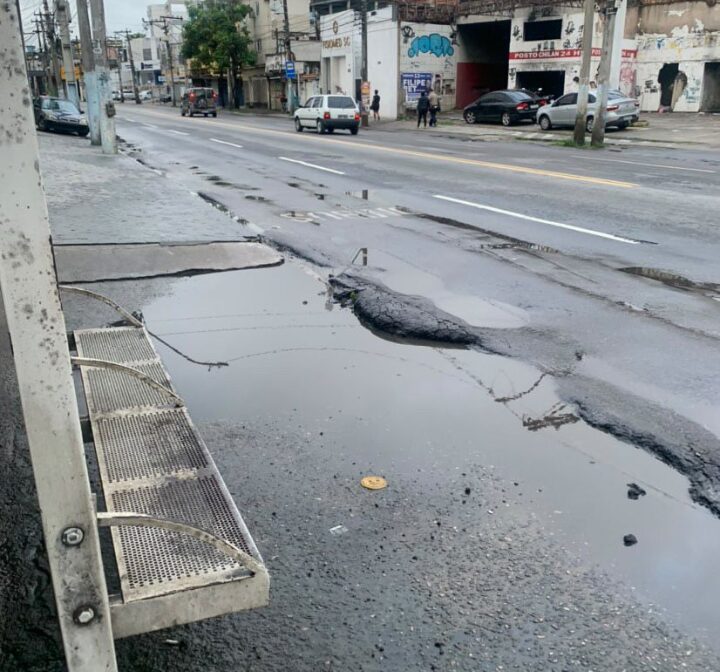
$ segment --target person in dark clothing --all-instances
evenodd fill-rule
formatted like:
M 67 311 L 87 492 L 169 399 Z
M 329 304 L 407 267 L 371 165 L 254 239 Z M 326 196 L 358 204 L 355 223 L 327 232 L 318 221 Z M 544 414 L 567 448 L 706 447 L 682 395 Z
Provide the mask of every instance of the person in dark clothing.
M 419 129 L 421 121 L 423 122 L 423 127 L 427 127 L 427 115 L 429 108 L 429 101 L 427 97 L 425 92 L 423 91 L 420 95 L 417 105 L 417 113 L 418 117 L 417 122 L 417 126 Z
M 380 107 L 380 97 L 378 91 L 379 90 L 375 90 L 374 95 L 371 102 L 370 108 L 373 113 L 373 117 L 374 121 L 379 121 L 380 119 L 379 111 Z

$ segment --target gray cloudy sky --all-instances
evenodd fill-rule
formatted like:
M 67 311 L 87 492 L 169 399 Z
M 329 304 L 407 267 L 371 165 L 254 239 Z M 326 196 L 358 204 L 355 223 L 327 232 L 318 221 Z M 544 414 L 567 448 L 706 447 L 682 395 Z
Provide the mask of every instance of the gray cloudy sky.
M 107 29 L 109 34 L 116 30 L 122 30 L 126 28 L 135 31 L 142 31 L 142 19 L 147 17 L 146 9 L 149 4 L 153 4 L 152 0 L 105 0 L 105 9 Z M 32 21 L 34 12 L 42 8 L 43 0 L 20 0 L 20 4 L 25 34 L 33 29 Z M 72 22 L 71 29 L 73 33 L 77 32 L 75 0 L 70 0 L 72 11 Z M 47 0 L 51 11 L 54 6 L 54 0 Z M 28 36 L 32 44 L 32 36 Z

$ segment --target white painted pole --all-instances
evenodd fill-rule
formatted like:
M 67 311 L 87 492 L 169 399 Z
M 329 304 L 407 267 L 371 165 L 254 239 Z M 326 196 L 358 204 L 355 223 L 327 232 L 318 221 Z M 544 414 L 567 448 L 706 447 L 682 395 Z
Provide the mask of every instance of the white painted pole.
M 104 154 L 117 154 L 118 149 L 114 117 L 115 113 L 114 104 L 112 100 L 110 80 L 108 65 L 104 5 L 103 0 L 90 0 L 92 16 L 93 38 L 93 45 L 95 58 L 98 88 L 100 130 L 102 150 Z
M 609 80 L 609 89 L 618 89 L 620 84 L 620 73 L 622 58 L 622 51 L 624 39 L 624 34 L 627 6 L 627 0 L 618 0 L 614 31 L 613 50 Z
M 76 0 L 78 26 L 81 44 L 81 52 L 86 101 L 86 110 L 90 132 L 91 144 L 96 145 L 101 145 L 99 111 L 99 95 L 97 89 L 97 80 L 95 72 L 95 63 L 87 4 L 87 0 Z
M 46 204 L 40 176 L 38 146 L 15 3 L 0 3 L 0 90 L 4 92 L 0 120 L 0 204 L 0 286 L 11 341 L 49 563 L 68 670 L 72 672 L 117 672 L 110 612 L 100 552 L 95 510 L 89 485 L 64 320 L 58 294 Z

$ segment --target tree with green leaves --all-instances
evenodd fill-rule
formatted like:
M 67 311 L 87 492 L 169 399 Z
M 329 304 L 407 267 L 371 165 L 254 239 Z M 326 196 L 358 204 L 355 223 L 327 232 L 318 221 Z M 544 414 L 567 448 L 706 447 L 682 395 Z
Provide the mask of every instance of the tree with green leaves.
M 189 19 L 183 24 L 183 37 L 182 56 L 192 62 L 193 67 L 215 69 L 221 73 L 229 72 L 231 105 L 235 106 L 236 98 L 235 93 L 238 77 L 243 67 L 256 63 L 256 54 L 251 48 L 251 38 L 243 22 L 251 11 L 250 7 L 239 0 L 206 0 L 202 3 L 188 5 Z

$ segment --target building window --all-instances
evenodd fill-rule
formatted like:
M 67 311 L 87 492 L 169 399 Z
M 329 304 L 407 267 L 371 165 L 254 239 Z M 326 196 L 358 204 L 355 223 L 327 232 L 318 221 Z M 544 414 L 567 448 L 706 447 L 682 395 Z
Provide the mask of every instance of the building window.
M 562 19 L 552 19 L 554 20 L 531 21 L 524 23 L 524 41 L 536 41 L 557 39 L 561 38 L 562 30 Z
M 153 59 L 152 53 L 152 49 L 150 48 L 143 48 L 143 61 L 152 61 Z
M 262 39 L 258 39 L 257 41 L 256 39 L 256 52 L 259 54 L 263 53 L 262 52 Z

